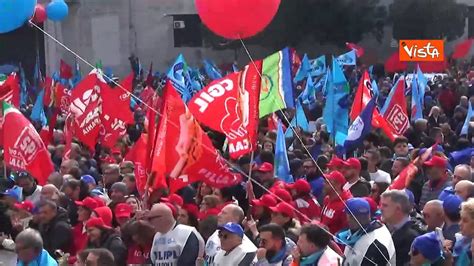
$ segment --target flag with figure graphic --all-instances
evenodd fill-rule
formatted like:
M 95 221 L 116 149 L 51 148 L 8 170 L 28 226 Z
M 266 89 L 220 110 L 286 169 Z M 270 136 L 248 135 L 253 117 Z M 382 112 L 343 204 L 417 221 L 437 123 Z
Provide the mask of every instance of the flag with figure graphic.
M 293 87 L 291 76 L 290 51 L 288 47 L 282 50 L 269 56 L 263 60 L 262 73 L 262 77 L 260 95 L 259 116 L 261 118 L 276 111 L 287 108 L 294 108 Z
M 354 150 L 362 145 L 365 138 L 370 132 L 372 128 L 372 121 L 374 110 L 376 106 L 375 102 L 376 98 L 372 98 L 365 107 L 358 117 L 354 120 L 349 128 L 347 137 L 344 143 L 344 147 L 346 152 L 350 152 Z
M 293 178 L 290 173 L 289 160 L 288 160 L 286 144 L 285 135 L 283 131 L 283 127 L 281 121 L 279 121 L 278 126 L 276 143 L 274 164 L 275 166 L 275 176 L 286 183 L 294 183 Z M 287 131 L 292 129 L 288 128 Z

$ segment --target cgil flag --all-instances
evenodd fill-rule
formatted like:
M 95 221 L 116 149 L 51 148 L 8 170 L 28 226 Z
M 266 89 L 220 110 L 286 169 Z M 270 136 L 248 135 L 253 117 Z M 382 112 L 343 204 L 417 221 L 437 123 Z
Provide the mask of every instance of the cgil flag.
M 376 105 L 376 98 L 372 98 L 367 104 L 359 116 L 358 115 L 349 128 L 346 140 L 345 139 L 344 145 L 345 151 L 348 152 L 352 151 L 362 145 L 363 141 L 367 135 L 371 132 L 372 126 L 372 121 L 373 115 Z
M 222 157 L 218 153 L 213 146 L 211 141 L 192 114 L 185 105 L 177 92 L 172 86 L 169 80 L 164 87 L 162 112 L 154 147 L 152 169 L 154 173 L 154 180 L 150 181 L 153 189 L 158 189 L 168 187 L 172 193 L 190 184 L 198 181 L 202 181 L 213 187 L 219 188 L 237 185 L 241 180 L 241 176 L 230 172 L 229 167 Z
M 260 94 L 259 113 L 260 118 L 279 110 L 289 108 L 294 108 L 293 87 L 291 76 L 290 52 L 288 47 L 282 50 L 269 56 L 263 60 L 262 71 L 262 77 Z
M 8 128 L 8 134 L 3 134 L 3 140 L 5 161 L 6 165 L 14 170 L 28 172 L 37 180 L 39 185 L 45 185 L 48 177 L 54 170 L 54 166 L 50 154 L 33 125 L 15 108 L 3 100 L 3 127 Z
M 408 117 L 404 90 L 405 92 L 405 80 L 403 75 L 397 81 L 390 93 L 384 105 L 382 112 L 383 116 L 387 122 L 391 129 L 394 134 L 400 136 L 404 134 L 407 129 L 409 125 L 409 115 Z
M 262 61 L 258 61 L 253 64 L 247 65 L 241 72 L 234 72 L 221 79 L 216 80 L 211 83 L 205 88 L 197 93 L 187 104 L 190 111 L 199 122 L 217 131 L 224 133 L 228 140 L 229 154 L 231 158 L 236 159 L 255 150 L 256 146 L 259 114 L 258 109 L 260 86 L 261 79 L 259 74 L 262 67 Z
M 290 169 L 286 146 L 285 135 L 282 124 L 280 119 L 278 125 L 276 142 L 274 163 L 275 167 L 275 176 L 279 179 L 286 183 L 294 183 L 293 178 L 290 173 Z M 293 129 L 288 128 L 287 131 L 291 131 Z

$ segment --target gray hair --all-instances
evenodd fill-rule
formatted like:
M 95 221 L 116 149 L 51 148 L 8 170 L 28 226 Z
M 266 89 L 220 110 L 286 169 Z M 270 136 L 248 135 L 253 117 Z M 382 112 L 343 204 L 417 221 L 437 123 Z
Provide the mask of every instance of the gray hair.
M 226 207 L 230 208 L 230 210 L 232 214 L 233 217 L 237 219 L 235 222 L 240 223 L 243 221 L 244 217 L 244 213 L 243 209 L 239 206 L 235 204 L 228 204 Z
M 33 229 L 29 228 L 27 228 L 18 234 L 15 240 L 16 243 L 20 243 L 24 244 L 26 248 L 32 248 L 40 250 L 44 249 L 43 248 L 43 241 L 41 236 L 39 232 Z
M 382 199 L 383 198 L 389 198 L 395 203 L 400 205 L 403 213 L 408 214 L 412 211 L 413 207 L 410 201 L 406 192 L 402 190 L 388 190 L 381 194 Z
M 471 180 L 472 173 L 471 168 L 469 165 L 465 164 L 460 164 L 456 166 L 454 170 L 459 169 L 463 169 L 468 172 L 468 178 L 463 180 Z

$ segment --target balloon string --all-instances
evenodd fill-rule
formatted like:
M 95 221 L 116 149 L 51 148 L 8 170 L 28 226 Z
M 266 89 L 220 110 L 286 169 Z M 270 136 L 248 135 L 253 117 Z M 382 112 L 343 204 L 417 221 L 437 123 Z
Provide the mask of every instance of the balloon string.
M 294 133 L 304 149 L 307 154 L 311 159 L 321 173 L 324 173 L 315 160 L 311 153 L 306 146 L 302 139 L 300 135 L 290 121 L 286 114 L 282 111 L 281 113 L 288 124 L 290 128 Z M 352 211 L 348 206 L 340 194 L 336 190 L 332 183 L 326 180 L 326 183 L 330 185 L 331 188 L 335 193 L 340 200 L 344 205 L 346 210 L 348 210 L 351 215 L 357 223 L 358 225 L 364 232 L 366 234 L 368 233 L 364 227 L 357 218 Z M 260 76 L 261 80 L 263 80 L 263 75 L 261 74 L 248 49 L 242 38 L 239 38 L 240 41 L 249 58 L 253 64 L 257 71 Z M 385 256 L 378 246 L 375 246 L 387 262 L 390 266 L 390 261 Z M 273 102 L 277 105 L 275 97 L 273 98 Z
M 29 24 L 33 26 L 73 55 L 80 60 L 93 69 L 96 67 L 90 63 L 78 54 L 72 50 L 53 36 L 38 26 L 30 20 Z M 239 168 L 234 166 L 230 161 L 221 156 L 222 160 L 226 162 L 230 167 L 241 174 L 246 177 L 266 192 L 272 195 L 277 199 L 282 202 L 284 202 L 284 200 L 261 184 L 256 180 L 243 171 Z M 128 95 L 148 108 L 162 118 L 163 115 L 154 108 L 130 92 L 120 84 L 107 75 L 100 73 L 104 76 L 111 82 L 119 88 L 123 90 Z M 334 238 L 338 240 L 342 243 L 345 241 L 341 239 L 324 227 L 316 224 L 319 227 Z M 302 217 L 309 222 L 313 221 L 310 219 L 300 211 L 291 205 L 291 209 Z M 217 150 L 213 147 L 203 144 L 200 145 L 207 150 L 212 153 L 213 153 Z M 181 128 L 173 122 L 168 120 L 171 125 L 178 129 Z M 364 258 L 375 265 L 377 264 L 365 256 Z M 354 247 L 346 246 L 348 248 L 355 251 Z M 195 136 L 193 136 L 193 140 L 197 140 Z M 257 70 L 261 78 L 261 73 Z

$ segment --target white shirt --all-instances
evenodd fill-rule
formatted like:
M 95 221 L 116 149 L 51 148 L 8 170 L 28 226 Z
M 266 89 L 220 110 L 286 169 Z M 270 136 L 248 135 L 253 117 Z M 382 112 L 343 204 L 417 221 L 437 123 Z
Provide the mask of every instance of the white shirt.
M 245 247 L 242 246 L 245 244 L 241 244 L 235 248 L 230 252 L 227 255 L 225 250 L 220 250 L 218 251 L 214 258 L 213 265 L 218 266 L 236 266 L 240 264 L 247 254 L 253 254 L 254 258 L 253 262 L 256 262 L 256 251 L 252 252 L 245 251 Z
M 218 238 L 218 231 L 220 230 L 216 230 L 209 238 L 206 243 L 205 250 L 205 254 L 206 254 L 205 258 L 209 266 L 210 265 L 215 265 L 214 262 L 215 256 L 221 249 L 219 236 Z M 243 252 L 247 253 L 256 252 L 257 248 L 249 238 L 245 235 L 244 236 L 242 240 L 242 244 L 238 247 L 242 247 Z
M 378 169 L 377 172 L 373 173 L 369 173 L 370 177 L 372 182 L 383 183 L 391 184 L 391 179 L 390 174 L 382 170 Z

